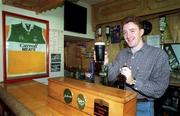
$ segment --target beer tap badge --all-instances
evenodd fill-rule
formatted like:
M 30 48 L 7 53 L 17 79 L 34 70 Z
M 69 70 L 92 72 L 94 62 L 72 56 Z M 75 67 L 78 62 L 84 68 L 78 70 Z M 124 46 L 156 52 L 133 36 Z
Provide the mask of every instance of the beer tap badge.
M 80 110 L 84 109 L 86 103 L 86 99 L 85 99 L 84 95 L 80 94 L 78 94 L 77 99 L 77 104 Z
M 70 103 L 72 102 L 72 94 L 70 90 L 71 89 L 65 89 L 64 92 L 64 99 L 65 103 L 69 104 Z

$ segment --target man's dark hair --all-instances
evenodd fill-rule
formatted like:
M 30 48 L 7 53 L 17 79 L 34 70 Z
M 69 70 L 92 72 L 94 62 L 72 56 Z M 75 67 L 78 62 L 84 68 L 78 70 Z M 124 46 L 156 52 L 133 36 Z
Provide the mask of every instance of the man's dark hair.
M 132 22 L 136 24 L 136 26 L 137 24 L 140 29 L 143 29 L 143 26 L 142 21 L 139 17 L 135 16 L 127 16 L 129 17 L 125 17 L 122 21 L 122 25 L 124 25 L 130 22 Z

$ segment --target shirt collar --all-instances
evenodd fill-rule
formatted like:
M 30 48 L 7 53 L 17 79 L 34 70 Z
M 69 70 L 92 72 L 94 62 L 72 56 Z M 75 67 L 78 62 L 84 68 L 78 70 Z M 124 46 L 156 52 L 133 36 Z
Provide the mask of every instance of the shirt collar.
M 139 50 L 136 52 L 145 52 L 148 47 L 148 44 L 146 43 L 144 43 L 143 47 Z M 128 48 L 128 53 L 131 53 L 132 55 L 132 52 L 130 48 Z

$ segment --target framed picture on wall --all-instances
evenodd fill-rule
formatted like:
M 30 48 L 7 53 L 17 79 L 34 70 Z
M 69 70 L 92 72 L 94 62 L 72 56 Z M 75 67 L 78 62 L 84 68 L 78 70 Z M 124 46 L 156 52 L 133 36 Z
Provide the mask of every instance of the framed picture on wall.
M 18 14 L 17 14 L 4 11 L 2 12 L 3 30 L 3 37 L 4 59 L 4 81 L 6 82 L 10 82 L 29 79 L 36 78 L 44 77 L 48 77 L 49 75 L 49 55 L 48 51 L 49 47 L 49 22 L 45 20 L 35 18 Z
M 53 54 L 55 53 L 51 54 L 51 72 L 60 72 L 61 70 L 61 54 Z

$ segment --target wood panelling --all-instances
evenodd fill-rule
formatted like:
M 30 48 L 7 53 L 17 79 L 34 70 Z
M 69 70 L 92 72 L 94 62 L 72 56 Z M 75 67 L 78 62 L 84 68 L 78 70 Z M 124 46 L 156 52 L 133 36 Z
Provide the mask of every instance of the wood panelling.
M 94 26 L 98 24 L 107 23 L 107 22 L 116 21 L 123 18 L 124 17 L 131 14 L 134 14 L 141 11 L 142 9 L 142 2 L 139 1 L 141 0 L 109 0 L 102 2 L 98 4 L 96 4 L 92 6 L 93 20 Z
M 143 0 L 146 2 L 144 7 L 145 11 L 144 9 L 142 14 L 146 14 L 147 13 L 149 14 L 161 12 L 168 11 L 180 8 L 180 1 L 178 0 Z
M 94 25 L 93 23 L 94 28 L 98 25 L 120 20 L 126 16 L 131 15 L 143 16 L 152 14 L 159 13 L 167 11 L 175 10 L 176 9 L 180 9 L 180 1 L 178 0 L 106 0 L 106 1 L 96 4 L 92 6 L 93 21 Z

